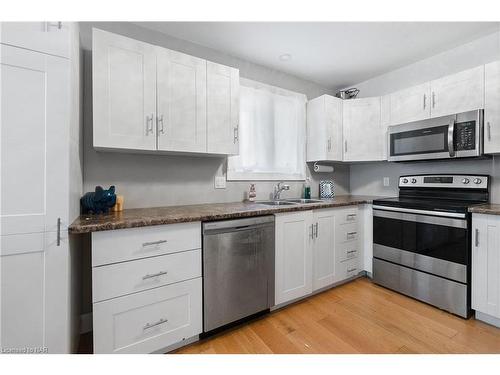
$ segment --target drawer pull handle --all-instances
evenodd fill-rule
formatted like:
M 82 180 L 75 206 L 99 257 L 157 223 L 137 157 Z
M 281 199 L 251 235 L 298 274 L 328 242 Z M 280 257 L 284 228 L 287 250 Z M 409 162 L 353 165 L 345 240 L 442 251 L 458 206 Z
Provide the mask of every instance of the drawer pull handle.
M 350 221 L 351 221 L 355 220 L 356 216 L 356 214 L 348 214 L 347 216 L 347 220 Z
M 144 325 L 143 330 L 146 330 L 154 327 L 168 322 L 168 319 L 163 319 L 163 318 L 158 321 L 154 323 L 146 323 L 148 324 Z
M 168 240 L 158 240 L 160 241 L 146 242 L 141 245 L 144 247 L 150 246 L 157 245 L 164 243 L 168 242 L 166 241 Z
M 347 238 L 352 238 L 356 236 L 357 232 L 348 232 L 347 234 Z
M 164 275 L 165 275 L 169 272 L 165 271 L 161 271 L 155 274 L 148 274 L 142 277 L 143 280 L 145 280 L 157 277 Z
M 352 251 L 347 251 L 347 254 L 355 253 L 357 251 L 355 250 L 350 250 Z
M 353 272 L 357 270 L 357 268 L 352 268 L 354 269 L 348 269 L 347 271 L 348 273 Z

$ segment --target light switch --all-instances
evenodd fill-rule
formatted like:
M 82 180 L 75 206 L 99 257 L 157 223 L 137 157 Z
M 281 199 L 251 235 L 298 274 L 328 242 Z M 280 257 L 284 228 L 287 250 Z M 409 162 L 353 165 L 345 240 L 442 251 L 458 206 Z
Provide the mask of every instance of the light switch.
M 215 182 L 214 180 L 215 189 L 225 189 L 226 187 L 226 180 L 225 176 L 215 176 Z
M 383 180 L 383 186 L 386 187 L 390 186 L 390 181 L 389 177 L 384 177 Z

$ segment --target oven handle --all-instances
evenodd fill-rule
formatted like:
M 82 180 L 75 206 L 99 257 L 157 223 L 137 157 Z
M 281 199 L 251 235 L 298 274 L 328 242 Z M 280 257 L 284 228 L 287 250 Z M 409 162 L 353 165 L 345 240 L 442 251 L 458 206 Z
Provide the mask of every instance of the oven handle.
M 461 219 L 445 217 L 441 217 L 426 215 L 419 214 L 398 212 L 378 210 L 373 210 L 373 216 L 378 217 L 392 219 L 396 220 L 409 222 L 443 226 L 456 228 L 463 229 L 467 229 L 467 222 L 465 219 Z
M 373 205 L 373 209 L 388 211 L 400 212 L 405 213 L 410 213 L 427 215 L 445 217 L 458 218 L 465 219 L 467 214 L 463 213 L 457 213 L 437 211 L 424 210 L 412 209 L 396 207 Z
M 453 117 L 450 121 L 448 129 L 448 148 L 450 158 L 455 156 L 454 143 L 454 134 L 455 120 Z

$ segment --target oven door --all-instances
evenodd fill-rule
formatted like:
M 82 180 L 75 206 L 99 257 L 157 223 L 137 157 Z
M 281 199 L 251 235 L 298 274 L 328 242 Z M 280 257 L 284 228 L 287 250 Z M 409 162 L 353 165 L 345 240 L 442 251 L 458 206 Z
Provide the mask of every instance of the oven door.
M 374 258 L 380 259 L 462 283 L 468 283 L 467 267 L 469 257 L 468 240 L 468 224 L 465 214 L 427 211 L 379 206 L 374 206 L 373 217 Z

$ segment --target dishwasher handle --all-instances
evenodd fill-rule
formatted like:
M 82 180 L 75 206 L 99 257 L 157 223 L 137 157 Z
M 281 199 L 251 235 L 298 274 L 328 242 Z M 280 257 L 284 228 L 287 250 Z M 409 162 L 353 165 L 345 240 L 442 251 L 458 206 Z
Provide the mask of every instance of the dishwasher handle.
M 241 219 L 220 221 L 211 222 L 207 222 L 203 223 L 203 234 L 206 235 L 219 233 L 224 232 L 229 232 L 245 230 L 268 226 L 274 226 L 274 216 L 270 215 L 266 216 L 262 216 L 250 218 L 245 218 Z

